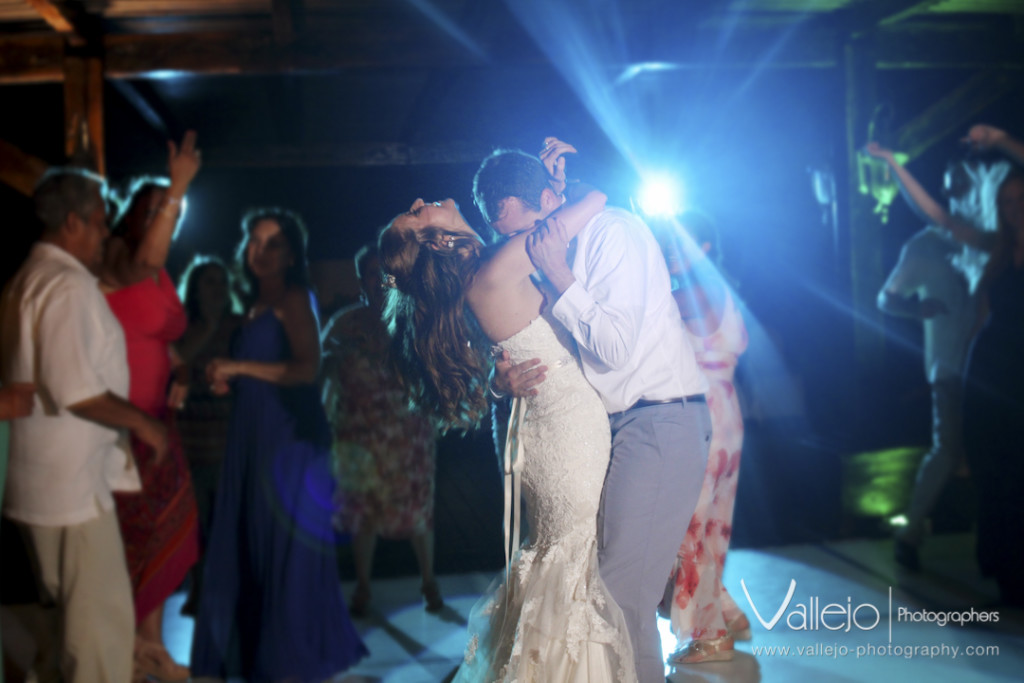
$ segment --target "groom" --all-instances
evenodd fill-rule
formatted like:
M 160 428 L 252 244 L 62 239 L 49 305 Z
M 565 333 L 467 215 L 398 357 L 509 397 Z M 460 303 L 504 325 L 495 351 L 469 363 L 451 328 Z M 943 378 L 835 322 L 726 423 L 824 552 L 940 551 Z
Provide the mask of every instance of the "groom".
M 656 620 L 656 609 L 698 499 L 711 437 L 710 418 L 704 396 L 707 386 L 682 327 L 662 253 L 646 225 L 637 216 L 611 207 L 593 218 L 571 245 L 558 227 L 539 227 L 528 240 L 529 255 L 557 293 L 550 311 L 571 332 L 577 343 L 585 375 L 600 395 L 609 414 L 612 434 L 612 452 L 598 516 L 599 562 L 601 576 L 624 613 L 633 648 L 640 683 L 664 682 L 664 666 Z M 485 219 L 500 236 L 507 237 L 535 227 L 563 203 L 551 187 L 548 172 L 539 159 L 519 151 L 498 150 L 483 161 L 474 178 L 474 199 Z M 516 367 L 503 369 L 502 382 L 521 396 L 532 392 L 514 377 Z M 528 370 L 542 379 L 542 367 Z

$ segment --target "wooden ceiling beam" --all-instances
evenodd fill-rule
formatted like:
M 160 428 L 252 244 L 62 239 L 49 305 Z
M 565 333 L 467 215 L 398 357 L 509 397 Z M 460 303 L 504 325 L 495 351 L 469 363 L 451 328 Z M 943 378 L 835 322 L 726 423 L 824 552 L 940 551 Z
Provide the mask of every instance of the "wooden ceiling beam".
M 936 143 L 947 139 L 950 134 L 966 131 L 968 125 L 985 108 L 1019 85 L 1019 80 L 1004 71 L 988 70 L 976 74 L 951 91 L 900 128 L 896 135 L 897 149 L 908 155 L 908 162 L 918 157 Z
M 107 78 L 142 78 L 177 72 L 204 75 L 229 74 L 263 74 L 373 68 L 478 68 L 492 66 L 534 66 L 548 63 L 533 45 L 523 45 L 512 51 L 505 46 L 486 64 L 443 35 L 419 34 L 414 27 L 380 29 L 362 24 L 342 33 L 304 33 L 291 44 L 282 47 L 270 33 L 226 33 L 123 35 L 105 35 L 102 44 Z M 1024 54 L 1013 30 L 993 31 L 991 23 L 979 22 L 954 30 L 923 25 L 878 32 L 876 67 L 883 69 L 950 68 L 1024 68 Z M 779 47 L 777 31 L 746 31 L 743 40 L 732 41 L 729 50 L 716 54 L 711 65 L 718 69 L 759 67 L 797 69 L 839 67 L 836 31 L 820 28 Z M 0 36 L 0 83 L 61 81 L 64 40 L 58 36 Z M 646 57 L 673 69 L 701 69 L 710 66 L 705 51 L 696 49 L 662 55 L 652 53 Z M 608 63 L 607 68 L 618 73 L 630 65 Z
M 38 181 L 49 165 L 43 160 L 28 154 L 9 142 L 0 139 L 0 181 L 8 185 L 23 195 L 31 196 Z
M 32 34 L 25 36 L 0 37 L 0 84 L 7 83 L 60 82 L 63 78 L 63 63 L 65 40 L 59 36 L 48 34 Z
M 58 4 L 50 0 L 24 0 L 28 5 L 32 7 L 49 26 L 59 33 L 71 35 L 78 32 L 71 14 L 66 7 Z
M 76 48 L 99 43 L 102 35 L 101 18 L 86 11 L 82 2 L 73 2 L 66 0 L 23 0 L 31 6 L 50 27 L 68 41 L 69 45 Z
M 1020 47 L 1020 38 L 1015 32 L 1012 24 L 994 18 L 955 23 L 919 21 L 902 23 L 877 33 L 877 67 L 881 69 L 960 68 L 978 69 L 993 68 L 1021 68 L 1024 64 L 1024 52 Z
M 204 167 L 284 168 L 417 166 L 431 164 L 475 164 L 493 151 L 493 145 L 482 141 L 462 141 L 427 145 L 409 145 L 397 142 L 358 143 L 327 145 L 261 145 L 257 148 L 245 147 L 216 147 L 204 146 Z
M 107 78 L 138 78 L 177 72 L 205 75 L 230 74 L 259 74 L 383 67 L 439 68 L 483 65 L 467 55 L 464 49 L 440 36 L 414 36 L 414 27 L 382 32 L 355 30 L 352 34 L 307 36 L 287 46 L 280 46 L 272 35 L 247 33 L 166 34 L 148 35 L 108 35 L 102 39 Z M 0 83 L 59 81 L 62 77 L 63 44 L 59 36 L 0 36 Z M 538 53 L 522 56 L 521 63 L 543 63 Z
M 889 14 L 876 22 L 878 26 L 890 26 L 913 16 L 918 15 L 926 11 L 935 5 L 939 4 L 942 0 L 920 0 L 915 3 L 907 3 L 907 6 L 893 8 Z
M 105 138 L 103 88 L 104 77 L 102 60 L 98 57 L 70 55 L 65 57 L 64 66 L 65 152 L 70 161 L 78 165 L 86 165 L 103 176 L 106 172 L 105 161 Z
M 286 46 L 280 46 L 272 36 L 247 34 L 147 36 L 143 41 L 134 36 L 108 36 L 105 42 L 108 71 L 111 77 L 143 76 L 158 71 L 176 71 L 203 74 L 271 73 L 335 70 L 345 68 L 424 66 L 434 64 L 441 66 L 467 65 L 466 55 L 459 47 L 444 40 L 412 40 L 409 31 L 395 31 L 388 34 L 356 34 L 341 36 L 321 36 L 300 40 Z
M 930 6 L 936 4 L 936 0 L 866 0 L 823 16 L 822 20 L 832 22 L 834 26 L 840 27 L 852 36 L 860 36 L 873 31 L 882 25 L 893 25 L 926 10 Z
M 296 35 L 300 31 L 301 15 L 301 0 L 271 0 L 271 8 L 275 40 L 280 45 L 289 45 L 295 41 Z

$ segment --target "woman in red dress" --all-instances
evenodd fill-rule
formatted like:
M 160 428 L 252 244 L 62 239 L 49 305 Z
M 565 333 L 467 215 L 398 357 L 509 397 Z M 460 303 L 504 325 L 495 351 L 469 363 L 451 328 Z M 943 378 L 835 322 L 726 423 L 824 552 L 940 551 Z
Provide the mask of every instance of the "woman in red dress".
M 109 241 L 100 282 L 109 304 L 124 329 L 130 375 L 129 401 L 169 425 L 169 453 L 161 461 L 154 460 L 151 450 L 133 439 L 132 450 L 142 483 L 142 492 L 116 495 L 117 510 L 132 583 L 136 614 L 135 679 L 186 680 L 190 671 L 174 662 L 162 642 L 163 603 L 181 583 L 198 556 L 197 511 L 188 470 L 173 424 L 173 409 L 181 407 L 188 385 L 175 381 L 167 392 L 173 365 L 180 364 L 172 356 L 170 344 L 184 333 L 188 321 L 172 281 L 163 268 L 178 220 L 185 191 L 200 166 L 194 131 L 185 135 L 180 150 L 170 142 L 170 184 L 152 178 L 135 182 L 128 204 Z

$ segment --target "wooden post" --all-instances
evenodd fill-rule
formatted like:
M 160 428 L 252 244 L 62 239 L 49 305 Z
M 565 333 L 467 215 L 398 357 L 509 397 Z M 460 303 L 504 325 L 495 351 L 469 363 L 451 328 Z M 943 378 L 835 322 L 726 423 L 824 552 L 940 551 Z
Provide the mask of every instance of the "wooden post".
M 846 126 L 848 169 L 848 224 L 850 240 L 850 288 L 853 316 L 854 354 L 856 379 L 850 397 L 854 402 L 852 413 L 858 425 L 863 424 L 859 409 L 863 407 L 860 397 L 865 396 L 877 368 L 882 364 L 884 345 L 884 319 L 876 304 L 877 294 L 884 281 L 880 237 L 881 221 L 874 211 L 875 201 L 871 194 L 861 194 L 858 170 L 858 151 L 867 142 L 868 128 L 877 100 L 874 44 L 872 37 L 859 37 L 850 40 L 845 47 L 844 60 L 846 83 Z
M 69 160 L 86 164 L 101 175 L 105 175 L 105 151 L 103 89 L 103 62 L 98 56 L 69 53 L 64 57 L 65 152 Z

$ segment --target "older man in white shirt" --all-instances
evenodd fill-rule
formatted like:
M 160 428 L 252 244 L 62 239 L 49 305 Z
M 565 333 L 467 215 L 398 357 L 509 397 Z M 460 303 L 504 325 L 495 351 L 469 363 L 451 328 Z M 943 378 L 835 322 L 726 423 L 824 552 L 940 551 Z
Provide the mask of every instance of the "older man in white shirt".
M 636 215 L 612 207 L 595 216 L 572 243 L 559 228 L 538 227 L 528 242 L 530 256 L 558 294 L 551 311 L 576 339 L 586 377 L 599 393 L 609 414 L 612 432 L 612 455 L 604 486 L 598 522 L 600 574 L 623 611 L 633 645 L 639 682 L 652 683 L 666 680 L 655 612 L 698 499 L 706 463 L 711 433 L 710 418 L 704 395 L 708 386 L 686 337 L 671 293 L 669 276 L 659 246 L 648 228 Z M 485 218 L 500 235 L 507 236 L 534 228 L 563 203 L 551 188 L 547 171 L 537 158 L 518 151 L 499 151 L 483 161 L 474 181 L 474 196 Z
M 129 430 L 161 454 L 166 450 L 166 428 L 127 402 L 128 372 L 123 332 L 100 291 L 94 271 L 100 266 L 107 233 L 103 179 L 79 169 L 52 169 L 40 180 L 33 197 L 43 231 L 28 259 L 4 291 L 0 312 L 3 356 L 0 371 L 4 383 L 33 382 L 37 390 L 34 414 L 11 424 L 9 469 L 3 513 L 22 532 L 43 599 L 56 607 L 59 621 L 55 634 L 40 634 L 40 650 L 33 668 L 34 681 L 54 680 L 123 683 L 132 679 L 134 620 L 130 583 L 111 490 L 140 488 L 121 430 Z

